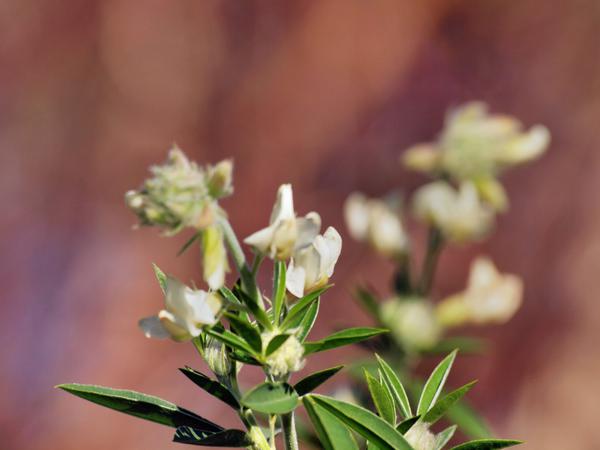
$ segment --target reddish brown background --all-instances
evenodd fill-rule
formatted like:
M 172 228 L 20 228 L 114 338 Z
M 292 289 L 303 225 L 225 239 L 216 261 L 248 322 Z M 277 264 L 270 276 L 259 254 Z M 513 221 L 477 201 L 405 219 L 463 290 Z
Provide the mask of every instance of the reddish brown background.
M 298 211 L 319 210 L 327 223 L 342 229 L 341 204 L 354 188 L 378 195 L 398 186 L 411 190 L 420 180 L 400 170 L 396 159 L 405 146 L 434 136 L 448 106 L 470 99 L 485 99 L 495 109 L 548 125 L 554 136 L 549 154 L 539 163 L 514 171 L 505 178 L 513 201 L 511 211 L 500 219 L 499 231 L 487 244 L 446 252 L 441 262 L 444 273 L 435 289 L 438 295 L 461 288 L 470 258 L 479 251 L 491 254 L 503 270 L 523 274 L 527 286 L 525 306 L 510 325 L 485 332 L 493 344 L 487 357 L 461 359 L 452 382 L 478 377 L 481 382 L 471 397 L 503 436 L 526 439 L 526 449 L 600 449 L 600 433 L 597 427 L 599 362 L 598 264 L 600 259 L 600 161 L 598 132 L 600 115 L 600 4 L 595 0 L 556 1 L 326 0 L 267 1 L 62 1 L 4 0 L 0 5 L 0 194 L 2 201 L 2 294 L 0 340 L 0 442 L 4 449 L 170 449 L 171 430 L 98 408 L 52 389 L 59 382 L 77 381 L 131 388 L 160 395 L 232 426 L 237 421 L 176 372 L 176 368 L 197 358 L 191 347 L 146 340 L 136 328 L 136 319 L 156 311 L 162 302 L 149 265 L 153 261 L 184 279 L 198 278 L 196 253 L 174 258 L 178 242 L 160 238 L 152 231 L 130 232 L 134 217 L 123 207 L 122 194 L 142 181 L 148 164 L 161 161 L 173 140 L 200 162 L 234 156 L 236 195 L 224 204 L 241 236 L 265 224 L 277 185 L 294 182 Z M 365 317 L 349 299 L 348 290 L 361 278 L 386 284 L 391 267 L 348 239 L 334 279 L 338 287 L 325 300 L 317 332 L 323 334 L 337 325 L 364 323 Z M 321 358 L 311 369 L 330 364 Z

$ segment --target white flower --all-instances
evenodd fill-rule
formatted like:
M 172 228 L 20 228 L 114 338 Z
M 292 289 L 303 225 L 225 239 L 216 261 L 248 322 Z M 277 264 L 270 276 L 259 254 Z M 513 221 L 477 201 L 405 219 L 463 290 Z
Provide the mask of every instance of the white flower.
M 474 185 L 469 182 L 462 182 L 458 191 L 445 181 L 436 181 L 428 184 L 420 188 L 414 195 L 414 212 L 419 219 L 440 229 L 446 239 L 459 242 L 479 239 L 485 236 L 492 227 L 494 220 L 494 211 L 489 207 L 481 202 Z
M 245 243 L 254 247 L 262 253 L 279 260 L 285 260 L 292 256 L 293 252 L 310 244 L 317 234 L 320 227 L 320 217 L 315 213 L 310 213 L 304 218 L 297 218 L 294 210 L 292 186 L 284 183 L 278 190 L 276 202 L 272 211 L 269 226 L 252 234 L 245 239 Z
M 414 450 L 434 450 L 436 447 L 436 439 L 434 434 L 429 429 L 428 424 L 420 421 L 417 421 L 404 436 L 407 441 Z
M 341 252 L 342 244 L 342 239 L 338 232 L 332 227 L 328 227 L 323 235 L 317 235 L 308 247 L 301 248 L 295 252 L 293 257 L 288 267 L 286 275 L 286 287 L 291 293 L 297 297 L 301 297 L 306 293 L 320 288 L 324 286 L 332 275 L 337 261 Z
M 165 293 L 165 309 L 161 310 L 157 315 L 139 320 L 139 325 L 147 337 L 151 337 L 163 339 L 169 337 L 176 341 L 186 341 L 201 334 L 203 325 L 213 325 L 216 321 L 216 316 L 221 307 L 221 301 L 217 294 L 199 290 L 194 290 L 169 275 L 166 280 Z
M 286 377 L 289 373 L 299 371 L 304 367 L 305 361 L 303 358 L 304 352 L 303 344 L 292 334 L 281 346 L 266 358 L 266 363 L 269 370 L 269 374 L 277 378 Z M 266 348 L 271 339 L 277 335 L 273 332 L 267 332 L 262 334 L 263 347 Z
M 389 328 L 392 335 L 397 341 L 410 350 L 426 350 L 432 347 L 438 342 L 441 335 L 441 328 L 438 323 L 433 309 L 431 305 L 425 298 L 394 298 L 382 304 L 380 310 L 381 321 Z
M 206 228 L 202 232 L 203 266 L 203 276 L 209 287 L 213 290 L 218 290 L 224 285 L 225 275 L 229 268 L 227 258 L 227 254 L 224 243 L 222 230 L 218 226 L 214 225 Z
M 366 241 L 377 251 L 388 256 L 394 256 L 403 254 L 407 252 L 409 245 L 408 237 L 398 214 L 383 200 L 375 199 L 369 199 L 360 193 L 353 193 L 347 199 L 344 206 L 344 213 L 347 226 L 351 236 L 358 241 Z
M 491 260 L 485 257 L 479 257 L 472 263 L 466 291 L 452 296 L 439 303 L 437 310 L 437 314 L 441 322 L 448 326 L 457 326 L 467 322 L 478 324 L 496 323 L 501 324 L 512 318 L 522 303 L 523 291 L 523 282 L 517 275 L 499 273 Z

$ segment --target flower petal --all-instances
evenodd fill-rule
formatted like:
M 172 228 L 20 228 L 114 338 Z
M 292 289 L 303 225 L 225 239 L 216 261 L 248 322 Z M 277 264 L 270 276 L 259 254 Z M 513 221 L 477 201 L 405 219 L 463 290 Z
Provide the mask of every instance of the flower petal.
M 306 277 L 306 273 L 303 267 L 294 265 L 294 260 L 292 260 L 289 265 L 286 272 L 286 286 L 287 290 L 295 296 L 301 298 L 304 294 L 305 283 Z
M 138 324 L 141 329 L 144 333 L 144 335 L 148 338 L 165 339 L 170 337 L 170 333 L 164 328 L 158 316 L 153 316 L 145 318 L 139 320 Z
M 295 216 L 293 200 L 293 193 L 291 184 L 284 184 L 279 187 L 277 194 L 276 202 L 272 211 L 270 222 L 272 224 L 282 220 L 293 219 Z

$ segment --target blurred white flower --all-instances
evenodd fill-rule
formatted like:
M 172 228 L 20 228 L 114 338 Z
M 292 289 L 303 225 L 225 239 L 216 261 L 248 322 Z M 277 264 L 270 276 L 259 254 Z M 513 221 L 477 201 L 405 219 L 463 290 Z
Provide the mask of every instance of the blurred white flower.
M 191 227 L 199 230 L 213 224 L 216 214 L 221 213 L 216 200 L 232 192 L 231 181 L 232 161 L 224 161 L 214 166 L 200 167 L 195 163 L 190 161 L 179 148 L 174 147 L 169 152 L 166 164 L 153 166 L 150 170 L 153 176 L 145 181 L 140 189 L 128 191 L 125 196 L 126 202 L 130 209 L 136 213 L 142 225 L 165 227 L 167 233 L 174 234 L 186 227 Z
M 254 247 L 262 253 L 267 255 L 271 258 L 279 260 L 285 260 L 291 257 L 294 251 L 311 244 L 318 232 L 321 223 L 319 215 L 313 212 L 309 213 L 305 218 L 297 218 L 294 209 L 292 186 L 284 183 L 278 190 L 276 202 L 272 211 L 269 226 L 252 234 L 245 239 L 245 243 Z
M 276 378 L 282 378 L 293 372 L 297 372 L 303 368 L 305 363 L 304 357 L 304 348 L 301 342 L 292 334 L 281 346 L 266 358 L 266 363 L 270 374 Z M 274 332 L 266 332 L 262 334 L 263 347 L 266 348 L 271 339 L 278 334 Z
M 485 257 L 479 257 L 472 263 L 466 290 L 450 297 L 439 303 L 437 307 L 437 315 L 440 321 L 447 326 L 457 326 L 467 323 L 482 324 L 493 323 L 502 324 L 512 318 L 522 303 L 523 291 L 523 281 L 516 275 L 499 273 L 491 260 Z
M 352 193 L 347 199 L 344 206 L 345 219 L 350 235 L 358 241 L 366 241 L 377 251 L 385 255 L 394 257 L 406 253 L 409 247 L 408 237 L 405 231 L 398 213 L 391 208 L 385 201 L 377 199 L 369 199 L 360 193 Z
M 325 286 L 329 279 L 333 273 L 335 265 L 340 255 L 342 246 L 342 238 L 334 227 L 328 227 L 323 235 L 317 235 L 309 246 L 297 250 L 294 254 L 287 269 L 286 278 L 286 287 L 291 293 L 297 297 L 301 297 L 307 293 Z
M 224 285 L 225 275 L 229 269 L 226 250 L 222 231 L 220 227 L 214 225 L 206 228 L 202 232 L 203 266 L 203 277 L 211 290 L 218 290 Z
M 462 182 L 458 190 L 454 189 L 450 184 L 444 181 L 438 181 L 423 185 L 414 195 L 414 213 L 421 220 L 440 229 L 445 238 L 451 241 L 461 242 L 480 239 L 486 235 L 493 225 L 495 215 L 493 210 L 488 206 L 482 203 L 473 184 L 469 182 Z
M 436 450 L 436 439 L 434 434 L 429 429 L 429 424 L 420 421 L 417 421 L 406 433 L 404 437 L 414 450 Z
M 139 326 L 147 337 L 163 339 L 169 337 L 176 341 L 186 341 L 201 334 L 203 325 L 213 325 L 216 321 L 216 317 L 221 307 L 221 300 L 217 294 L 199 290 L 192 289 L 173 277 L 167 276 L 165 290 L 165 309 L 161 310 L 157 315 L 139 320 Z
M 427 350 L 434 346 L 439 340 L 441 336 L 441 328 L 438 322 L 433 308 L 429 302 L 425 299 L 417 297 L 409 297 L 405 298 L 392 298 L 381 305 L 380 310 L 380 317 L 385 326 L 389 328 L 394 339 L 409 350 Z

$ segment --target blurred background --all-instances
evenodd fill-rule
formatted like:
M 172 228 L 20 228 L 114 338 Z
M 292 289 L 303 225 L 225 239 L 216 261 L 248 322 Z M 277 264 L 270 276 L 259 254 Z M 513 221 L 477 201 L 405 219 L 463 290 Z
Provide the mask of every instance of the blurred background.
M 197 251 L 174 256 L 186 237 L 163 239 L 153 230 L 131 231 L 136 218 L 124 208 L 123 192 L 140 184 L 150 164 L 162 162 L 173 141 L 199 162 L 215 162 L 230 155 L 235 161 L 235 195 L 223 203 L 241 237 L 266 224 L 278 184 L 293 182 L 298 213 L 319 210 L 325 222 L 344 232 L 344 250 L 333 280 L 338 286 L 325 297 L 315 335 L 323 335 L 340 325 L 365 324 L 366 317 L 351 299 L 350 290 L 359 281 L 368 280 L 385 291 L 392 269 L 388 263 L 347 238 L 340 214 L 344 198 L 355 189 L 379 196 L 398 186 L 410 192 L 422 179 L 399 168 L 398 157 L 408 145 L 435 137 L 447 108 L 467 100 L 484 99 L 496 111 L 514 114 L 528 124 L 545 123 L 554 135 L 551 148 L 542 161 L 514 170 L 504 178 L 513 204 L 491 239 L 480 245 L 452 249 L 444 254 L 434 294 L 441 296 L 463 288 L 471 258 L 483 252 L 492 256 L 502 271 L 522 274 L 526 284 L 525 306 L 509 324 L 479 333 L 490 340 L 489 355 L 459 359 L 451 384 L 474 378 L 481 380 L 470 396 L 500 436 L 525 439 L 527 449 L 600 449 L 600 433 L 594 419 L 598 410 L 600 315 L 597 290 L 600 255 L 600 134 L 600 2 L 593 0 L 548 3 L 541 1 L 344 0 L 146 1 L 49 2 L 5 0 L 0 3 L 0 137 L 1 259 L 4 287 L 0 309 L 0 441 L 3 449 L 169 449 L 172 430 L 102 409 L 51 388 L 57 383 L 75 381 L 135 389 L 164 397 L 224 424 L 237 425 L 236 418 L 176 372 L 184 363 L 204 369 L 191 346 L 146 340 L 136 326 L 138 318 L 155 313 L 163 302 L 151 269 L 152 261 L 184 280 L 200 280 Z M 355 349 L 327 355 L 348 359 L 361 352 Z M 308 369 L 325 368 L 331 362 L 317 359 Z

